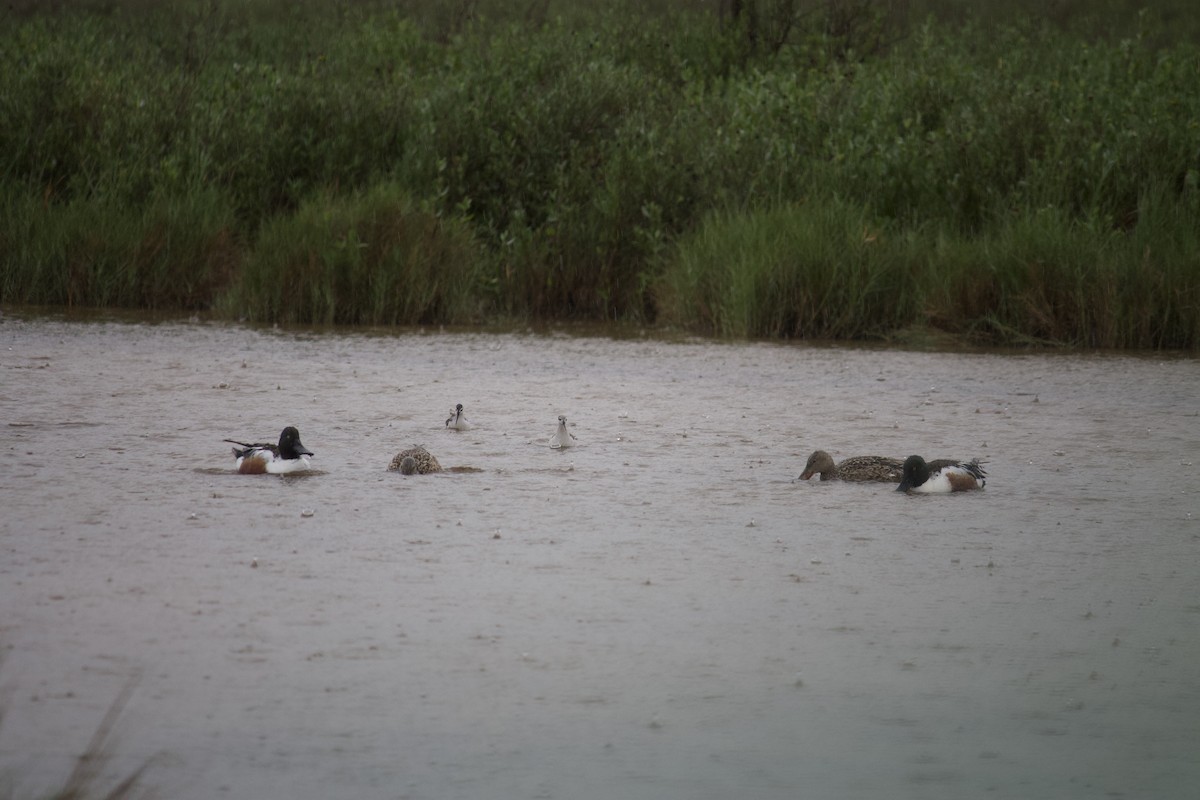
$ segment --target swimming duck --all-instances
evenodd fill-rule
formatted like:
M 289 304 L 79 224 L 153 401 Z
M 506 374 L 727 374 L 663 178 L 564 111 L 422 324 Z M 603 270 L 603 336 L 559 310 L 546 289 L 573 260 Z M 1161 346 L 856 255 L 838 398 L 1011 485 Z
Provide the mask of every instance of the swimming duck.
M 436 458 L 423 447 L 419 446 L 414 446 L 398 453 L 392 460 L 388 467 L 389 471 L 398 471 L 405 475 L 437 473 L 444 471 Z
M 951 459 L 935 460 L 927 463 L 922 457 L 914 455 L 907 458 L 903 465 L 903 477 L 896 491 L 909 491 L 923 493 L 945 493 L 978 489 L 982 489 L 986 484 L 986 474 L 978 459 L 967 462 L 961 462 Z
M 278 444 L 261 443 L 249 444 L 230 439 L 223 440 L 239 447 L 233 447 L 237 470 L 241 474 L 284 474 L 311 469 L 308 457 L 314 454 L 301 443 L 297 427 L 289 426 L 282 430 Z
M 566 448 L 571 446 L 576 437 L 567 430 L 565 415 L 559 415 L 558 420 L 559 423 L 556 431 L 551 438 L 550 447 L 554 449 Z
M 460 402 L 451 413 L 444 426 L 450 429 L 460 431 L 467 430 L 471 427 L 463 412 L 463 406 Z
M 879 456 L 860 456 L 848 458 L 835 465 L 831 456 L 822 449 L 812 453 L 799 479 L 808 480 L 815 474 L 819 474 L 822 481 L 837 480 L 860 482 L 876 481 L 883 482 L 893 482 L 902 478 L 902 462 L 898 459 Z

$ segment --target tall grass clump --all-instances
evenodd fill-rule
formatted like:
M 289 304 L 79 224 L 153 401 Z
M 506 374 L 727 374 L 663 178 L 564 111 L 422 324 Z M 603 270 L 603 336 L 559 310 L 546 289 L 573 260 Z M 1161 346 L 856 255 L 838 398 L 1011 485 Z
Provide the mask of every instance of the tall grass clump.
M 1195 348 L 1200 338 L 1200 216 L 1188 215 L 1164 193 L 1151 190 L 1138 203 L 1139 225 L 1130 231 L 1115 230 L 1101 224 L 1074 219 L 1059 209 L 1049 208 L 1015 217 L 1005 225 L 979 237 L 942 237 L 923 246 L 928 256 L 921 293 L 924 298 L 925 323 L 984 343 L 1065 345 L 1112 348 Z
M 905 247 L 889 243 L 890 232 L 863 210 L 840 201 L 812 202 L 753 213 L 714 216 L 682 243 L 660 286 L 664 308 L 669 317 L 690 328 L 729 335 L 765 337 L 858 338 L 880 336 L 913 320 L 917 312 L 910 274 L 906 268 Z
M 1139 199 L 1136 226 L 1127 231 L 1079 219 L 1054 207 L 1019 213 L 977 235 L 946 225 L 903 227 L 869 215 L 844 201 L 812 202 L 798 206 L 715 216 L 681 242 L 657 286 L 664 321 L 703 332 L 734 336 L 828 338 L 905 338 L 920 330 L 944 332 L 976 344 L 1134 348 L 1194 348 L 1200 345 L 1200 215 L 1177 203 L 1170 190 L 1148 191 Z
M 469 228 L 460 221 L 443 218 L 415 204 L 404 190 L 388 184 L 360 194 L 317 196 L 303 203 L 295 213 L 273 219 L 263 226 L 237 277 L 218 306 L 231 315 L 262 321 L 327 324 L 407 325 L 431 323 L 461 323 L 478 321 L 480 313 L 478 285 L 482 259 Z
M 83 197 L 56 203 L 11 189 L 0 195 L 0 302 L 24 304 L 198 310 L 209 308 L 236 268 L 241 254 L 233 232 L 233 211 L 223 196 L 213 191 L 201 191 L 178 197 L 152 197 L 139 206 L 131 206 L 119 199 L 101 196 Z

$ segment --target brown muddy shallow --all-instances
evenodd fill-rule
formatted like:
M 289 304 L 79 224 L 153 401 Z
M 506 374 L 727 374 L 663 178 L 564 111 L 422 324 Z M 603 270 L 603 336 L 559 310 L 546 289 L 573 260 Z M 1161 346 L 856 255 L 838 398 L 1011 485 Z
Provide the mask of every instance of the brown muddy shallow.
M 7 316 L 0 323 L 0 645 L 4 646 L 0 774 L 15 798 L 38 797 L 62 782 L 121 687 L 137 682 L 115 731 L 101 789 L 155 757 L 142 782 L 164 798 L 1009 798 L 1184 797 L 1200 786 L 1200 502 L 1200 366 L 1194 359 L 1103 355 L 951 354 L 785 345 L 477 333 L 294 333 L 201 323 L 80 322 Z M 794 482 L 810 451 L 820 446 L 838 457 L 869 453 L 986 458 L 990 481 L 986 491 L 939 497 L 904 497 L 888 487 Z M 285 424 L 297 425 L 319 471 L 307 476 L 236 476 L 226 438 L 273 439 Z M 479 470 L 411 478 L 384 471 L 394 453 L 419 442 L 445 465 Z M 559 413 L 567 415 L 579 446 L 558 452 L 546 446 Z M 458 434 L 440 427 L 458 401 L 476 427 Z

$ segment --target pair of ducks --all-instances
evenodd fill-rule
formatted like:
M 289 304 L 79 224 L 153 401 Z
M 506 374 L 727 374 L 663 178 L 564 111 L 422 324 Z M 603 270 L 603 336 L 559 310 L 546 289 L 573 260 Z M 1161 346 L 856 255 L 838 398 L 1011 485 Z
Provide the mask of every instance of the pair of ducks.
M 242 474 L 286 474 L 311 469 L 308 457 L 314 454 L 301 443 L 298 429 L 292 425 L 282 430 L 278 444 L 262 443 L 245 443 L 230 439 L 223 440 L 237 446 L 233 448 L 237 471 Z M 397 453 L 388 466 L 389 471 L 398 471 L 405 475 L 434 473 L 444 471 L 436 458 L 423 447 L 415 446 Z M 559 415 L 557 429 L 550 442 L 550 448 L 558 449 L 571 446 L 576 437 L 567 430 L 565 415 Z M 445 422 L 445 428 L 461 431 L 470 429 L 470 424 L 463 413 L 463 405 L 459 403 Z
M 286 474 L 305 471 L 311 468 L 309 457 L 315 454 L 301 443 L 297 427 L 289 426 L 283 429 L 278 444 L 262 443 L 245 443 L 230 439 L 223 440 L 234 444 L 233 453 L 236 459 L 236 471 L 241 474 Z M 424 474 L 443 471 L 437 459 L 423 447 L 415 446 L 397 454 L 387 469 L 405 474 Z
M 822 480 L 839 480 L 861 482 L 900 482 L 896 490 L 924 493 L 946 493 L 985 488 L 986 474 L 978 459 L 966 462 L 949 459 L 939 459 L 927 462 L 921 456 L 913 455 L 902 461 L 880 456 L 862 456 L 848 458 L 837 464 L 827 452 L 818 450 L 810 456 L 800 479 L 807 480 L 818 473 Z

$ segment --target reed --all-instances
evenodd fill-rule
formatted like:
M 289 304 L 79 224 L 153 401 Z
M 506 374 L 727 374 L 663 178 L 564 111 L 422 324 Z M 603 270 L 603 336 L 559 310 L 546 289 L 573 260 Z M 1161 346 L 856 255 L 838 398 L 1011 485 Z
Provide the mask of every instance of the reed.
M 104 788 L 103 772 L 111 766 L 116 755 L 113 751 L 114 733 L 120 718 L 140 679 L 140 671 L 130 678 L 107 709 L 93 733 L 86 748 L 76 759 L 72 770 L 60 787 L 45 795 L 51 800 L 85 800 L 102 797 L 108 800 L 124 800 L 128 798 L 153 796 L 143 784 L 144 775 L 165 754 L 159 753 L 145 759 L 113 786 Z M 14 796 L 12 788 L 21 776 L 17 773 L 0 772 L 0 778 L 9 789 L 3 795 L 9 798 Z M 0 727 L 2 727 L 10 692 L 6 690 L 0 698 Z M 0 672 L 4 665 L 5 657 L 0 653 Z
M 715 216 L 679 246 L 675 261 L 666 272 L 659 288 L 664 317 L 684 327 L 733 336 L 839 338 L 881 337 L 888 331 L 911 323 L 916 313 L 904 257 L 907 247 L 888 244 L 890 233 L 864 210 L 840 201 L 812 202 L 760 212 Z
M 140 206 L 130 206 L 116 198 L 93 196 L 56 204 L 10 190 L 0 195 L 0 297 L 6 302 L 26 304 L 197 310 L 209 308 L 235 268 L 240 253 L 233 232 L 233 211 L 218 192 L 204 191 L 173 198 L 152 198 Z
M 1127 231 L 1077 220 L 1061 209 L 1049 208 L 1017 215 L 976 235 L 946 225 L 904 229 L 841 201 L 714 217 L 682 242 L 658 285 L 663 320 L 688 329 L 734 336 L 891 339 L 921 329 L 944 332 L 978 344 L 1139 348 L 1195 348 L 1200 338 L 1200 216 L 1177 204 L 1168 190 L 1148 191 L 1138 200 L 1138 223 Z
M 1102 223 L 1074 220 L 1060 210 L 1048 209 L 1023 215 L 985 236 L 928 246 L 937 264 L 925 273 L 940 277 L 925 289 L 930 322 L 980 341 L 1010 344 L 1032 343 L 1111 348 L 1194 348 L 1200 341 L 1200 236 L 1200 217 L 1186 212 L 1174 199 L 1163 204 L 1164 194 L 1152 189 L 1140 197 L 1135 211 L 1139 222 L 1128 230 L 1114 229 Z
M 228 292 L 219 300 L 218 309 L 233 317 L 295 323 L 397 325 L 478 322 L 481 312 L 478 289 L 480 256 L 470 230 L 460 221 L 445 219 L 413 203 L 404 190 L 388 185 L 350 196 L 319 196 L 302 204 L 295 214 L 275 218 L 264 225 Z

